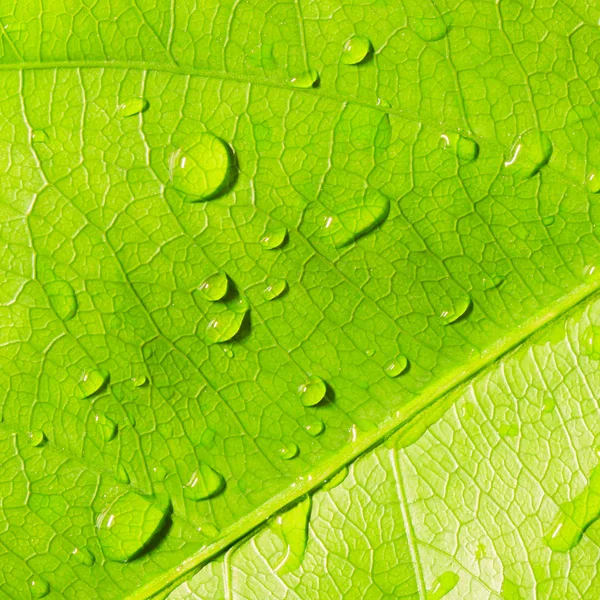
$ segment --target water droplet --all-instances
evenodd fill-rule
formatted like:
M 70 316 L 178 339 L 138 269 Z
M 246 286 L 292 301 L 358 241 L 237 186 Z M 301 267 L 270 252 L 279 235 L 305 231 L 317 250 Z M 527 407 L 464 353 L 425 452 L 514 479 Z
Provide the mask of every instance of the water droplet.
M 466 418 L 464 419 L 473 418 L 474 416 L 476 411 L 475 406 L 472 402 L 465 402 L 463 406 L 461 408 L 461 417 Z
M 588 176 L 586 184 L 588 192 L 594 194 L 600 193 L 600 176 L 597 172 L 593 172 Z
M 583 332 L 582 347 L 582 352 L 595 360 L 600 360 L 600 327 L 591 325 Z
M 271 250 L 279 248 L 283 245 L 287 237 L 287 229 L 285 226 L 273 225 L 268 228 L 263 236 L 260 240 L 260 244 L 266 249 Z
M 408 359 L 404 356 L 400 355 L 388 363 L 385 368 L 385 374 L 392 378 L 398 377 L 401 374 L 406 371 L 409 365 Z
M 91 369 L 84 372 L 78 384 L 77 389 L 78 396 L 81 398 L 88 398 L 103 390 L 108 383 L 109 379 L 109 374 L 107 370 L 103 369 Z
M 376 104 L 378 106 L 382 108 L 386 108 L 387 109 L 391 108 L 391 103 L 387 100 L 383 98 L 378 98 Z
M 132 382 L 135 387 L 140 387 L 145 386 L 148 382 L 149 381 L 147 376 L 145 375 L 138 375 L 140 376 L 136 376 L 132 377 Z
M 546 227 L 548 227 L 554 224 L 556 219 L 555 220 L 555 216 L 551 215 L 542 218 L 542 224 Z
M 597 279 L 600 273 L 597 268 L 596 265 L 590 264 L 589 264 L 584 267 L 583 274 L 585 279 Z
M 206 499 L 216 495 L 224 489 L 225 483 L 224 477 L 206 463 L 200 463 L 199 467 L 193 472 L 188 482 L 184 487 L 184 494 L 186 498 L 196 501 Z
M 504 277 L 497 275 L 490 275 L 486 273 L 482 273 L 474 279 L 473 283 L 473 287 L 478 290 L 484 291 L 488 291 L 500 287 L 504 283 L 505 279 Z
M 234 358 L 234 354 L 233 350 L 229 347 L 227 346 L 223 346 L 222 349 L 224 354 L 230 359 Z
M 125 484 L 129 484 L 130 482 L 130 477 L 124 465 L 120 463 L 117 467 L 116 474 L 115 472 L 115 477 L 120 483 Z
M 556 405 L 555 399 L 551 396 L 547 396 L 543 399 L 542 410 L 545 414 L 546 413 L 552 412 Z
M 308 528 L 310 517 L 312 501 L 310 495 L 288 511 L 274 518 L 269 524 L 270 528 L 285 544 L 285 548 L 274 567 L 275 571 L 283 574 L 291 572 L 300 566 L 304 555 L 308 538 Z
M 299 75 L 290 79 L 290 84 L 294 87 L 298 88 L 305 89 L 317 86 L 319 81 L 319 76 L 316 70 L 311 69 Z
M 156 465 L 150 469 L 150 474 L 152 479 L 157 482 L 163 482 L 167 474 L 167 470 L 161 465 Z
M 108 442 L 115 438 L 117 434 L 118 428 L 116 423 L 111 419 L 103 414 L 97 413 L 94 418 L 97 425 L 101 432 L 103 439 Z
M 327 385 L 322 378 L 315 376 L 311 376 L 306 382 L 299 387 L 299 389 L 301 400 L 304 406 L 313 406 L 322 401 L 326 394 L 327 390 Z
M 325 482 L 321 488 L 322 491 L 328 491 L 336 487 L 344 482 L 349 473 L 348 467 L 344 466 Z
M 31 139 L 32 143 L 46 143 L 48 140 L 48 136 L 45 130 L 41 129 L 37 130 L 33 130 L 31 133 Z
M 515 143 L 510 157 L 504 164 L 505 168 L 518 179 L 527 179 L 536 175 L 549 161 L 552 155 L 553 150 L 551 141 L 547 134 L 538 130 L 530 130 L 522 135 Z
M 38 447 L 43 445 L 46 441 L 46 437 L 42 430 L 35 430 L 28 433 L 28 441 L 31 446 Z
M 307 433 L 313 437 L 317 437 L 323 433 L 325 429 L 325 425 L 322 420 L 316 419 L 306 418 L 303 422 L 303 426 Z
M 52 308 L 61 320 L 68 321 L 74 317 L 78 308 L 78 304 L 75 292 L 72 286 L 67 281 L 54 281 L 44 285 L 44 289 L 50 302 Z
M 93 566 L 95 563 L 95 557 L 90 550 L 84 547 L 75 547 L 72 553 L 73 558 L 77 561 L 89 567 Z
M 201 296 L 206 300 L 213 302 L 223 299 L 227 293 L 229 285 L 229 280 L 227 275 L 222 271 L 218 271 L 205 279 L 199 287 L 198 290 Z
M 201 436 L 200 442 L 203 446 L 208 447 L 210 447 L 213 443 L 215 439 L 216 435 L 213 429 L 208 428 L 203 431 L 203 432 Z
M 475 559 L 479 561 L 480 560 L 481 560 L 485 557 L 485 553 L 486 549 L 484 544 L 483 543 L 479 543 L 476 548 L 475 553 Z
M 448 27 L 440 17 L 434 16 L 431 17 L 409 18 L 408 22 L 411 29 L 425 42 L 432 42 L 441 40 L 447 35 Z
M 500 435 L 504 437 L 513 437 L 517 436 L 519 432 L 519 427 L 515 424 L 501 424 L 498 430 Z
M 442 145 L 445 149 L 449 149 L 453 151 L 461 164 L 466 164 L 472 162 L 478 158 L 479 154 L 479 144 L 473 139 L 464 137 L 459 134 L 454 132 L 450 132 L 442 135 L 441 137 Z
M 298 456 L 299 452 L 299 448 L 297 444 L 293 442 L 284 443 L 279 450 L 280 457 L 284 460 L 290 460 Z
M 212 344 L 225 342 L 231 340 L 240 330 L 247 314 L 249 310 L 249 304 L 245 298 L 241 297 L 236 300 L 228 303 L 225 310 L 221 311 L 211 319 L 207 326 L 206 333 L 208 341 Z
M 167 508 L 161 507 L 150 499 L 131 491 L 116 499 L 99 517 L 97 522 L 98 538 L 104 554 L 108 560 L 125 562 L 140 555 L 164 525 L 167 517 Z
M 118 107 L 117 112 L 117 117 L 123 118 L 135 115 L 143 112 L 147 110 L 149 106 L 149 102 L 143 98 L 138 98 L 134 97 L 126 100 Z
M 439 600 L 445 596 L 457 586 L 460 577 L 455 573 L 450 571 L 446 571 L 436 578 L 430 590 L 427 591 L 426 596 L 427 600 Z
M 267 281 L 267 285 L 263 293 L 266 300 L 271 301 L 279 297 L 284 294 L 287 289 L 287 282 L 283 279 L 272 279 Z
M 455 300 L 454 299 L 453 306 L 441 312 L 440 317 L 444 325 L 449 325 L 456 322 L 466 315 L 472 306 L 472 301 L 470 297 L 466 296 Z
M 376 349 L 372 348 L 368 348 L 365 350 L 365 354 L 367 357 L 371 357 L 375 355 L 376 351 Z
M 369 39 L 363 36 L 354 36 L 345 43 L 341 57 L 341 63 L 349 65 L 355 65 L 360 63 L 366 59 L 372 49 L 371 43 Z
M 173 187 L 193 201 L 206 200 L 214 198 L 222 193 L 232 181 L 233 177 L 234 163 L 232 150 L 224 141 L 210 133 L 204 132 L 194 135 L 190 135 L 181 146 L 171 155 L 170 167 L 171 179 Z
M 50 587 L 47 581 L 42 578 L 38 576 L 34 576 L 28 580 L 28 584 L 31 595 L 34 598 L 40 598 L 44 597 L 50 593 Z

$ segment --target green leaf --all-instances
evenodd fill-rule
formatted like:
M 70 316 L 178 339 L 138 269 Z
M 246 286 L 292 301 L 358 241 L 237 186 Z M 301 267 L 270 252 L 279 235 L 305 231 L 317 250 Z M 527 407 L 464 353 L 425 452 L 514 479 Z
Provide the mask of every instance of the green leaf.
M 226 550 L 260 526 L 282 520 L 257 536 L 270 540 L 267 565 L 287 584 L 308 564 L 319 497 L 353 489 L 322 517 L 351 541 L 352 558 L 329 556 L 345 574 L 343 583 L 334 575 L 325 597 L 337 591 L 438 596 L 465 590 L 465 575 L 435 555 L 413 557 L 407 524 L 422 518 L 411 512 L 425 486 L 442 485 L 454 471 L 423 450 L 421 461 L 366 452 L 397 431 L 414 440 L 429 421 L 420 415 L 458 386 L 473 386 L 479 371 L 488 377 L 513 347 L 531 348 L 527 338 L 597 292 L 600 151 L 598 119 L 599 9 L 585 0 L 536 1 L 450 0 L 373 2 L 195 0 L 101 0 L 85 4 L 10 2 L 0 14 L 0 190 L 0 417 L 0 520 L 0 590 L 7 598 L 146 598 L 166 593 L 225 550 L 226 570 L 243 550 Z M 543 518 L 566 520 L 554 553 L 516 554 L 516 543 L 540 549 L 548 532 L 526 527 L 516 540 L 490 529 L 513 550 L 488 566 L 481 589 L 498 590 L 502 559 L 509 567 L 504 594 L 523 595 L 534 580 L 548 597 L 585 597 L 595 575 L 578 553 L 594 527 L 587 524 L 595 506 L 592 463 L 573 450 L 599 433 L 591 406 L 589 422 L 543 454 L 548 432 L 537 430 L 525 459 L 547 456 L 534 472 L 548 478 L 544 497 L 556 510 Z M 501 474 L 503 459 L 472 467 L 483 488 L 505 485 L 522 504 L 534 492 Z M 452 528 L 463 516 L 456 492 L 445 509 L 423 510 L 422 522 L 448 518 L 422 543 L 458 536 Z M 204 595 L 217 594 L 222 565 L 210 562 Z M 574 399 L 582 381 L 565 370 L 567 354 L 556 365 Z M 545 419 L 558 412 L 565 400 L 553 388 L 544 401 Z M 507 419 L 497 425 L 510 446 L 524 435 Z M 522 524 L 497 497 L 496 522 Z M 391 467 L 404 483 L 404 504 L 389 486 Z M 568 460 L 577 455 L 580 483 L 566 483 Z M 597 353 L 593 326 L 583 337 L 591 361 Z M 318 487 L 340 481 L 348 464 L 350 475 L 342 484 L 308 499 Z M 514 373 L 503 398 L 530 381 Z M 574 538 L 583 540 L 565 555 L 559 551 Z M 368 513 L 386 506 L 385 523 Z M 445 555 L 460 560 L 458 548 L 444 547 Z M 478 514 L 474 521 L 482 530 L 492 525 Z M 257 568 L 249 556 L 246 578 Z

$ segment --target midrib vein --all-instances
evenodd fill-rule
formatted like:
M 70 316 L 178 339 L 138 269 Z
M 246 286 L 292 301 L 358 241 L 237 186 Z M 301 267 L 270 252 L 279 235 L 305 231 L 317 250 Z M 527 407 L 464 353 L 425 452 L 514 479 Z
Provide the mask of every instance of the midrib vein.
M 437 383 L 426 388 L 409 404 L 396 412 L 389 420 L 381 424 L 377 430 L 366 433 L 349 448 L 322 464 L 310 473 L 310 478 L 300 477 L 284 491 L 274 496 L 254 511 L 222 531 L 221 538 L 198 552 L 129 596 L 127 600 L 147 600 L 167 588 L 172 588 L 176 582 L 184 579 L 193 571 L 267 521 L 271 516 L 306 495 L 314 491 L 341 468 L 353 462 L 366 452 L 383 441 L 416 416 L 455 388 L 464 384 L 512 350 L 520 346 L 529 338 L 551 322 L 561 317 L 600 290 L 600 279 L 595 279 L 574 289 L 551 307 L 535 316 L 489 347 L 476 359 L 442 377 Z

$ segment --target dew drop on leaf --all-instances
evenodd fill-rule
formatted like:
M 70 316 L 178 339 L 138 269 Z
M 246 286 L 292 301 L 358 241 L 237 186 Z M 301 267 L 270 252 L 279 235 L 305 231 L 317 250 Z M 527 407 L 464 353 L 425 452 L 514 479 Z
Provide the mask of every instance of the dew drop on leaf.
M 59 280 L 44 284 L 44 288 L 53 309 L 61 320 L 68 321 L 74 317 L 77 312 L 78 304 L 75 292 L 72 286 L 68 282 Z
M 600 193 L 600 174 L 595 172 L 591 172 L 587 177 L 586 186 L 589 193 L 595 194 Z
M 344 482 L 349 473 L 348 467 L 344 466 L 325 482 L 321 488 L 324 491 L 328 491 L 336 487 Z
M 482 273 L 478 278 L 474 280 L 473 287 L 478 290 L 484 291 L 488 291 L 500 287 L 504 283 L 505 279 L 504 277 L 497 275 L 491 275 L 486 273 Z
M 216 495 L 224 489 L 225 483 L 224 477 L 206 463 L 200 463 L 199 467 L 193 472 L 188 482 L 183 489 L 185 497 L 191 500 L 197 501 L 206 499 Z
M 561 504 L 557 515 L 544 539 L 549 548 L 556 552 L 567 552 L 578 544 L 587 528 L 600 518 L 600 466 L 596 466 L 591 473 L 589 480 L 585 488 L 572 500 Z
M 132 382 L 135 387 L 140 387 L 145 386 L 148 382 L 148 377 L 145 375 L 138 375 L 140 376 L 136 376 L 132 377 Z
M 166 478 L 167 472 L 165 468 L 161 465 L 156 465 L 150 469 L 150 474 L 152 479 L 157 482 L 162 482 Z
M 515 424 L 501 424 L 498 430 L 500 435 L 504 437 L 516 437 L 519 432 L 519 427 Z
M 600 327 L 592 325 L 585 329 L 582 340 L 582 350 L 584 354 L 589 356 L 595 360 L 600 360 Z
M 201 284 L 197 290 L 204 299 L 213 302 L 218 301 L 224 298 L 227 293 L 229 285 L 229 280 L 227 275 L 223 271 L 219 271 L 207 277 Z
M 407 370 L 409 363 L 408 359 L 404 356 L 400 355 L 388 363 L 385 367 L 384 371 L 386 375 L 392 378 L 397 377 Z
M 216 315 L 209 321 L 206 331 L 206 336 L 209 343 L 221 343 L 231 340 L 240 330 L 249 308 L 248 302 L 244 298 L 240 298 L 235 301 L 227 305 L 226 309 Z
M 302 403 L 306 406 L 313 406 L 322 401 L 326 394 L 327 390 L 327 386 L 323 379 L 317 376 L 311 376 L 308 380 L 299 387 L 300 396 Z
M 231 359 L 234 358 L 234 353 L 232 349 L 228 346 L 223 346 L 222 348 L 223 352 L 227 358 Z
M 284 443 L 279 450 L 280 457 L 284 460 L 290 460 L 298 456 L 299 452 L 299 448 L 297 444 L 293 442 Z
M 317 71 L 313 69 L 310 69 L 290 79 L 290 84 L 294 87 L 304 89 L 315 87 L 319 81 L 319 77 Z
M 552 412 L 556 405 L 556 403 L 553 397 L 551 396 L 546 396 L 543 401 L 542 406 L 542 410 L 544 413 L 548 413 Z
M 410 17 L 408 21 L 411 29 L 425 42 L 433 42 L 443 39 L 447 34 L 448 28 L 444 21 L 438 16 L 423 16 L 421 17 Z M 418 2 L 421 0 L 411 0 L 411 2 Z
M 555 220 L 555 216 L 551 215 L 549 215 L 542 218 L 542 224 L 546 227 L 548 227 L 554 224 L 556 219 Z
M 38 576 L 34 576 L 28 580 L 28 585 L 32 598 L 42 598 L 48 595 L 50 591 L 50 586 L 46 580 Z
M 479 144 L 474 140 L 470 138 L 464 137 L 459 134 L 454 132 L 450 132 L 442 135 L 441 138 L 442 146 L 446 149 L 452 150 L 456 155 L 461 164 L 466 164 L 472 162 L 478 158 L 479 154 Z
M 121 496 L 102 512 L 97 521 L 98 538 L 105 557 L 114 561 L 125 562 L 141 554 L 148 545 L 164 526 L 167 518 L 167 509 L 160 506 L 150 499 L 131 491 Z
M 109 379 L 109 374 L 107 370 L 103 369 L 91 369 L 84 372 L 78 384 L 77 388 L 78 396 L 81 398 L 88 398 L 103 390 L 108 383 Z
M 119 464 L 116 471 L 115 476 L 118 481 L 123 484 L 129 484 L 130 482 L 130 477 L 124 465 L 123 464 Z
M 90 550 L 84 547 L 77 547 L 72 551 L 72 556 L 76 561 L 89 567 L 93 566 L 95 563 L 95 557 Z
M 209 132 L 204 132 L 194 135 L 189 135 L 182 145 L 171 155 L 170 166 L 171 181 L 174 188 L 183 194 L 191 201 L 209 200 L 223 193 L 232 181 L 234 168 L 234 163 L 232 149 L 222 140 Z
M 286 512 L 275 517 L 269 524 L 270 529 L 280 538 L 284 545 L 284 551 L 277 557 L 277 561 L 274 567 L 275 571 L 282 574 L 288 573 L 300 567 L 305 551 L 308 538 L 308 531 L 312 502 L 311 498 L 308 497 Z
M 341 63 L 349 65 L 355 65 L 361 63 L 369 54 L 372 48 L 370 40 L 363 36 L 354 36 L 345 43 L 341 57 Z
M 451 571 L 446 571 L 435 579 L 431 588 L 427 591 L 426 596 L 427 600 L 439 600 L 445 596 L 457 586 L 460 577 L 455 573 Z
M 539 130 L 530 130 L 519 137 L 514 145 L 509 159 L 505 161 L 504 165 L 507 171 L 520 180 L 531 178 L 537 174 L 549 161 L 552 155 L 553 149 L 551 141 L 547 134 Z
M 471 297 L 465 296 L 454 300 L 451 307 L 442 311 L 440 314 L 440 319 L 444 325 L 450 325 L 456 322 L 464 316 L 468 312 L 472 305 Z
M 134 97 L 126 100 L 118 107 L 117 112 L 117 116 L 120 118 L 124 118 L 132 116 L 143 112 L 147 110 L 149 106 L 149 103 L 145 98 Z
M 265 249 L 272 250 L 279 248 L 284 244 L 287 236 L 287 228 L 283 226 L 273 225 L 268 228 L 260 240 L 260 243 Z
M 46 442 L 46 437 L 42 430 L 35 430 L 28 433 L 28 440 L 29 444 L 35 447 L 41 446 Z
M 267 285 L 264 290 L 263 294 L 267 301 L 271 301 L 281 296 L 285 292 L 287 288 L 287 282 L 283 279 L 272 279 L 267 281 Z
M 479 561 L 480 560 L 482 560 L 485 556 L 485 551 L 486 549 L 484 544 L 483 543 L 479 543 L 476 548 L 475 553 L 475 559 Z
M 314 419 L 308 418 L 303 422 L 303 426 L 306 432 L 313 437 L 317 437 L 323 433 L 325 429 L 325 424 L 319 419 Z
M 116 437 L 118 429 L 117 424 L 111 419 L 105 415 L 101 413 L 97 413 L 94 417 L 95 422 L 101 433 L 102 437 L 105 441 L 110 441 Z
M 32 143 L 36 144 L 37 143 L 45 143 L 48 141 L 48 137 L 47 132 L 42 129 L 38 129 L 40 130 L 33 130 L 31 134 L 31 139 Z

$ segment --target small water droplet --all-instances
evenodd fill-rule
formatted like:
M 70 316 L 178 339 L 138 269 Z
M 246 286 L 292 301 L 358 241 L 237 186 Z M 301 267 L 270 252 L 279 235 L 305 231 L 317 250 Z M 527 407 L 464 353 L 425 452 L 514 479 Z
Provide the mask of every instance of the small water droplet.
M 546 227 L 548 227 L 554 224 L 556 219 L 555 220 L 555 216 L 551 215 L 549 215 L 542 218 L 542 224 Z
M 315 87 L 318 85 L 319 80 L 319 76 L 316 70 L 311 69 L 302 73 L 297 76 L 290 79 L 290 84 L 294 87 L 304 89 Z
M 208 428 L 203 431 L 201 436 L 200 443 L 206 447 L 210 447 L 213 443 L 215 439 L 216 435 L 214 430 Z
M 31 446 L 38 447 L 43 445 L 46 441 L 46 437 L 43 431 L 39 430 L 35 430 L 28 433 L 28 441 Z
M 372 46 L 370 40 L 363 36 L 354 36 L 345 43 L 341 57 L 341 63 L 349 65 L 355 65 L 364 61 L 372 50 Z
M 99 369 L 91 369 L 84 372 L 78 384 L 77 389 L 78 396 L 81 398 L 88 398 L 103 390 L 108 383 L 109 379 L 109 374 L 107 370 L 98 368 Z
M 555 399 L 551 396 L 547 396 L 543 399 L 542 410 L 545 414 L 546 413 L 552 412 L 556 405 Z
M 199 467 L 193 472 L 188 482 L 184 487 L 184 494 L 186 498 L 196 501 L 206 499 L 214 496 L 221 492 L 225 486 L 225 481 L 222 475 L 216 471 L 206 463 L 200 463 Z
M 485 557 L 485 553 L 486 549 L 484 544 L 483 543 L 479 543 L 476 548 L 475 553 L 475 559 L 479 561 L 480 560 L 481 560 Z
M 281 555 L 277 557 L 277 561 L 273 569 L 278 573 L 285 574 L 291 572 L 300 566 L 305 552 L 308 536 L 309 523 L 312 504 L 311 496 L 309 496 L 288 511 L 275 517 L 269 524 L 270 529 L 283 541 L 285 548 Z
M 198 290 L 201 296 L 206 300 L 213 302 L 223 299 L 227 293 L 229 286 L 229 277 L 222 271 L 218 271 L 205 279 L 199 287 Z
M 117 116 L 120 118 L 124 118 L 132 116 L 143 112 L 147 110 L 149 106 L 149 102 L 143 98 L 138 98 L 134 97 L 126 100 L 118 107 L 117 112 Z
M 374 348 L 368 348 L 365 350 L 365 354 L 367 357 L 371 357 L 375 355 L 376 351 L 376 349 Z
M 130 482 L 130 477 L 124 465 L 120 463 L 117 467 L 116 474 L 115 472 L 115 477 L 120 483 L 125 484 L 129 484 Z
M 94 565 L 96 560 L 94 556 L 91 551 L 84 547 L 75 547 L 72 553 L 72 557 L 78 562 L 86 566 L 90 567 Z
M 585 532 L 600 516 L 600 466 L 596 466 L 591 473 L 589 480 L 585 488 L 572 500 L 561 504 L 557 515 L 548 532 L 544 537 L 546 543 L 554 552 L 567 552 L 577 545 Z
M 504 277 L 497 275 L 490 275 L 486 273 L 482 273 L 474 279 L 473 283 L 473 287 L 478 290 L 484 291 L 488 291 L 500 287 L 504 283 L 505 279 Z
M 465 402 L 460 411 L 461 415 L 461 417 L 466 419 L 473 418 L 475 414 L 476 411 L 475 406 L 472 402 Z
M 472 301 L 470 297 L 466 296 L 454 300 L 453 305 L 440 313 L 440 319 L 444 325 L 449 325 L 456 322 L 466 315 L 472 306 Z
M 450 571 L 446 571 L 436 578 L 430 590 L 427 591 L 426 596 L 427 600 L 439 600 L 445 596 L 456 587 L 459 581 L 459 576 L 455 573 Z
M 385 368 L 385 374 L 392 378 L 397 377 L 406 371 L 409 365 L 408 359 L 404 356 L 400 355 L 388 363 Z
M 223 346 L 222 349 L 225 355 L 230 359 L 234 358 L 234 354 L 233 350 L 229 347 L 227 346 Z
M 336 487 L 344 482 L 349 473 L 349 470 L 347 466 L 344 466 L 325 482 L 321 488 L 322 491 L 328 491 Z
M 429 17 L 425 17 L 416 18 L 410 17 L 408 21 L 411 29 L 425 42 L 432 42 L 441 40 L 447 35 L 448 27 L 441 18 L 436 16 Z
M 152 479 L 157 482 L 163 482 L 167 474 L 167 470 L 161 465 L 155 465 L 150 470 L 150 474 Z
M 472 162 L 478 158 L 479 154 L 479 144 L 473 139 L 462 136 L 455 132 L 446 133 L 441 135 L 441 140 L 443 148 L 451 150 L 455 153 L 460 163 L 465 164 Z
M 322 378 L 315 376 L 311 376 L 308 380 L 299 387 L 300 397 L 304 406 L 313 406 L 322 401 L 326 394 L 327 390 L 327 385 Z
M 216 197 L 224 191 L 232 181 L 234 174 L 234 163 L 232 150 L 224 141 L 210 133 L 204 132 L 194 135 L 190 135 L 181 146 L 172 154 L 170 162 L 170 173 L 173 187 L 192 201 L 208 200 Z
M 505 424 L 500 425 L 498 430 L 500 435 L 504 437 L 516 437 L 519 433 L 519 427 L 515 424 Z
M 552 155 L 553 150 L 551 141 L 547 134 L 538 130 L 530 130 L 519 137 L 513 147 L 511 156 L 504 164 L 505 168 L 517 178 L 521 180 L 530 178 L 536 175 L 549 161 Z
M 221 311 L 210 320 L 206 329 L 206 336 L 210 344 L 226 342 L 232 339 L 240 330 L 247 314 L 249 310 L 249 304 L 245 298 L 241 297 L 236 300 L 228 303 L 225 310 Z
M 284 460 L 290 460 L 298 456 L 299 452 L 299 448 L 297 444 L 293 442 L 284 443 L 279 450 L 280 457 Z
M 112 419 L 101 413 L 95 415 L 94 419 L 101 433 L 104 440 L 108 442 L 115 438 L 117 434 L 118 428 L 116 423 Z
M 593 264 L 589 264 L 584 267 L 583 274 L 585 279 L 598 279 L 600 272 L 597 268 L 597 266 Z
M 168 514 L 167 507 L 162 507 L 150 499 L 131 491 L 117 498 L 99 517 L 96 525 L 98 532 L 98 538 L 104 554 L 108 560 L 125 562 L 141 554 L 164 525 Z
M 148 382 L 149 381 L 147 376 L 145 375 L 138 375 L 140 376 L 136 376 L 132 377 L 132 382 L 135 387 L 140 387 L 145 386 Z
M 50 587 L 47 581 L 42 578 L 38 576 L 34 576 L 28 580 L 28 584 L 31 595 L 34 598 L 40 598 L 44 597 L 48 595 L 50 591 Z
M 260 243 L 265 249 L 272 250 L 280 248 L 284 243 L 287 237 L 287 229 L 285 226 L 275 225 L 270 225 L 260 240 Z
M 391 104 L 388 100 L 379 97 L 377 100 L 376 105 L 382 108 L 386 108 L 387 109 L 391 108 Z
M 279 297 L 284 294 L 287 289 L 287 282 L 283 279 L 271 279 L 267 281 L 267 285 L 263 293 L 267 301 L 271 301 Z
M 59 318 L 66 322 L 73 318 L 77 312 L 78 304 L 75 292 L 72 286 L 67 281 L 57 280 L 44 285 L 44 288 L 53 309 Z
M 595 194 L 600 193 L 600 175 L 595 172 L 591 172 L 588 176 L 586 183 L 587 189 L 589 193 Z
M 322 421 L 318 419 L 306 418 L 303 422 L 303 426 L 307 433 L 313 437 L 317 437 L 323 433 L 325 429 L 325 425 Z
M 48 140 L 48 135 L 45 130 L 41 129 L 37 130 L 33 130 L 31 133 L 31 139 L 32 143 L 46 143 Z
M 595 360 L 600 360 L 600 327 L 592 325 L 585 329 L 583 334 L 582 345 L 582 352 Z

